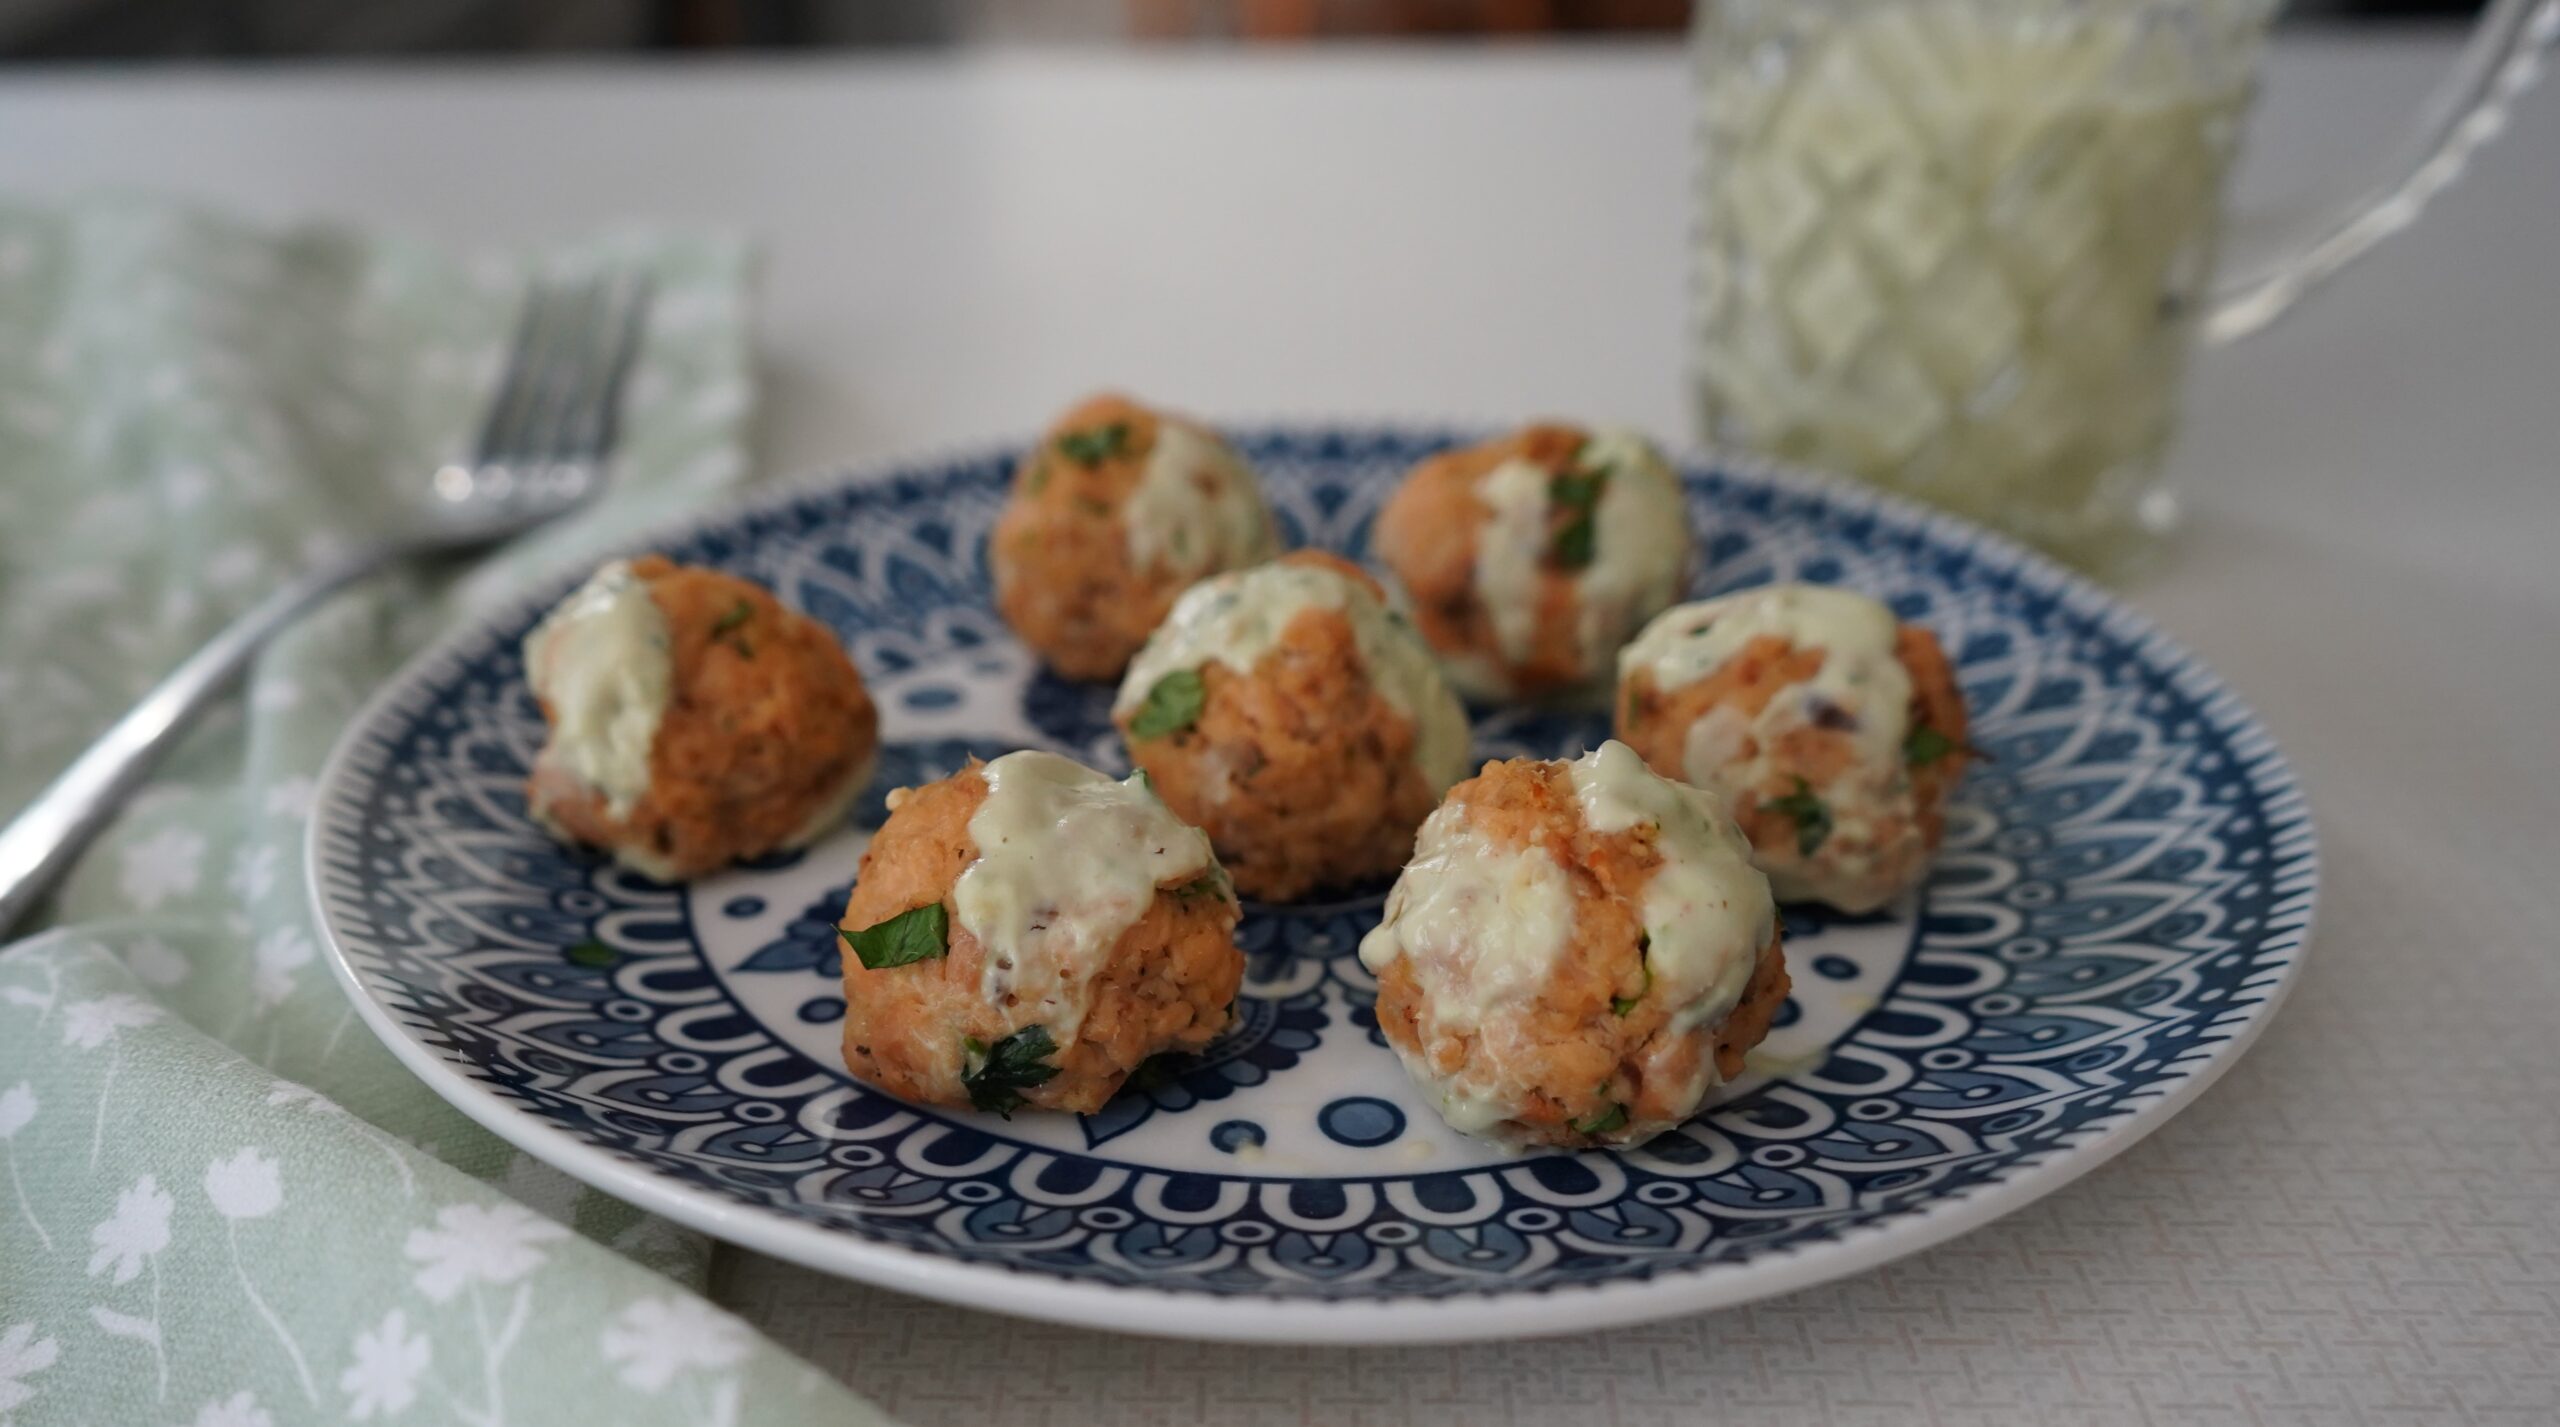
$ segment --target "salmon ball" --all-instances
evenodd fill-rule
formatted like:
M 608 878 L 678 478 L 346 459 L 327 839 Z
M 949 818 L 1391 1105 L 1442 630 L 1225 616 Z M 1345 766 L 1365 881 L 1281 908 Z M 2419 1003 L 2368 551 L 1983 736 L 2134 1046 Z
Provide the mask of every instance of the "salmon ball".
M 890 815 L 865 854 L 843 918 L 846 1065 L 857 1078 L 907 1100 L 1009 1114 L 1022 1106 L 1085 1113 L 1099 1109 L 1149 1056 L 1204 1049 L 1229 1023 L 1245 966 L 1233 936 L 1241 911 L 1205 835 L 1182 822 L 1136 778 L 1119 782 L 1056 754 L 1024 750 L 889 797 Z
M 1713 795 L 1655 775 L 1630 748 L 1613 741 L 1576 760 L 1495 762 L 1454 790 L 1423 826 L 1413 859 L 1390 893 L 1382 923 L 1360 943 L 1359 959 L 1378 979 L 1377 1023 L 1409 1072 L 1455 1129 L 1509 1145 L 1572 1148 L 1638 1145 L 1694 1116 L 1714 1086 L 1740 1073 L 1746 1052 L 1763 1038 L 1789 989 L 1772 895 L 1739 833 Z
M 1374 525 L 1373 547 L 1402 587 L 1420 630 L 1463 692 L 1480 699 L 1549 696 L 1607 684 L 1616 651 L 1647 619 L 1676 599 L 1686 579 L 1692 544 L 1680 481 L 1649 443 L 1632 433 L 1538 424 L 1504 438 L 1443 453 L 1418 464 L 1381 510 Z
M 1312 891 L 1390 875 L 1410 854 L 1414 830 L 1466 768 L 1471 735 L 1464 711 L 1412 629 L 1388 609 L 1374 580 L 1335 556 L 1300 551 L 1277 562 L 1205 580 L 1185 593 L 1130 666 L 1112 709 L 1134 764 L 1149 775 L 1169 806 L 1206 831 L 1242 893 L 1261 900 L 1287 901 Z
M 620 864 L 660 881 L 689 879 L 737 860 L 810 843 L 836 826 L 871 776 L 878 745 L 878 716 L 856 667 L 830 631 L 748 580 L 651 556 L 608 563 L 545 618 L 525 641 L 522 660 L 549 729 L 527 785 L 528 812 L 557 837 L 606 849 Z
M 1622 653 L 1615 731 L 1658 771 L 1714 791 L 1732 807 L 1781 899 L 1820 901 L 1854 914 L 1877 910 L 1920 882 L 1943 836 L 1943 809 L 1969 758 L 1966 706 L 1943 651 L 1928 630 L 1898 622 L 1886 605 L 1852 591 L 1789 583 L 1676 607 L 1655 619 Z
M 1205 426 L 1107 394 L 1088 400 L 1065 414 L 1023 461 L 989 542 L 998 609 L 1022 641 L 1065 678 L 1089 680 L 1115 679 L 1184 588 L 1201 577 L 1267 560 L 1278 548 L 1276 529 L 1256 475 L 1225 442 Z

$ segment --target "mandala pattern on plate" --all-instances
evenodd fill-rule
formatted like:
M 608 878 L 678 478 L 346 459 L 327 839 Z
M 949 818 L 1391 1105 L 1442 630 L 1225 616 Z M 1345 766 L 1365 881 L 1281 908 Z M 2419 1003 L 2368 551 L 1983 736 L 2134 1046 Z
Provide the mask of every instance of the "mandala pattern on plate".
M 1508 1159 L 1460 1146 L 1409 1099 L 1369 1015 L 1374 989 L 1352 952 L 1379 899 L 1252 910 L 1240 935 L 1251 962 L 1238 1025 L 1202 1056 L 1157 1067 L 1098 1115 L 1004 1121 L 913 1108 L 852 1083 L 831 1050 L 842 1004 L 832 920 L 850 880 L 861 832 L 677 890 L 560 849 L 526 821 L 519 789 L 542 728 L 519 674 L 518 640 L 556 591 L 431 657 L 379 707 L 326 790 L 315 839 L 323 911 L 367 987 L 445 1061 L 570 1134 L 696 1189 L 877 1242 L 1075 1280 L 1281 1297 L 1433 1297 L 1644 1277 L 1779 1254 L 1891 1221 L 2082 1144 L 2173 1089 L 2258 1015 L 2297 952 L 2313 889 L 2308 818 L 2273 747 L 2210 675 L 2095 596 L 1950 525 L 1892 513 L 1859 495 L 1728 471 L 1689 473 L 1704 594 L 1786 577 L 1848 583 L 1933 626 L 1955 659 L 1989 760 L 1965 782 L 1926 893 L 1896 916 L 1845 920 L 1789 909 L 1789 960 L 1802 987 L 1743 1092 L 1639 1152 Z M 666 553 L 762 580 L 843 635 L 881 699 L 888 742 L 876 794 L 1020 746 L 1047 746 L 1111 769 L 1124 766 L 1103 691 L 1038 672 L 989 612 L 984 547 L 1010 462 L 992 455 L 797 493 L 678 535 Z M 1245 438 L 1293 541 L 1358 554 L 1376 503 L 1408 463 L 1454 438 L 1398 432 L 1276 431 Z M 1605 731 L 1598 715 L 1494 711 L 1477 720 L 1483 755 L 1575 752 Z

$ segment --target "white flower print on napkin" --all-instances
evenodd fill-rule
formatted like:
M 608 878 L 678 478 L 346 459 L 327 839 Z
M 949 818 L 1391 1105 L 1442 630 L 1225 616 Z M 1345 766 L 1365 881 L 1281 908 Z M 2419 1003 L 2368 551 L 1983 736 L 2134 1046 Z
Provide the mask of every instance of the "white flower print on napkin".
M 509 1285 L 540 1265 L 546 1256 L 534 1245 L 568 1236 L 565 1227 L 517 1203 L 504 1202 L 490 1205 L 454 1204 L 437 1212 L 435 1228 L 412 1229 L 404 1245 L 405 1256 L 423 1265 L 414 1276 L 417 1288 L 435 1303 L 449 1302 L 467 1284 Z
M 316 1405 L 319 1396 L 303 1354 L 279 1317 L 258 1292 L 246 1272 L 240 1252 L 237 1227 L 240 1221 L 260 1219 L 272 1214 L 285 1203 L 278 1164 L 255 1147 L 245 1147 L 227 1159 L 213 1162 L 202 1179 L 204 1192 L 223 1219 L 236 1277 L 246 1298 L 283 1347 L 306 1396 Z
M 313 943 L 301 929 L 290 925 L 274 927 L 257 940 L 253 954 L 255 969 L 252 979 L 252 990 L 257 1009 L 262 1013 L 272 1009 L 290 997 L 295 988 L 294 973 L 313 959 Z
M 620 1381 L 655 1398 L 674 1386 L 682 1403 L 684 1420 L 710 1427 L 735 1427 L 741 1386 L 734 1375 L 701 1382 L 687 1375 L 696 1370 L 708 1372 L 735 1366 L 749 1353 L 749 1333 L 738 1320 L 698 1299 L 668 1295 L 635 1300 L 605 1326 L 598 1337 L 603 1358 L 617 1366 Z
M 278 779 L 267 788 L 263 797 L 263 809 L 269 817 L 299 822 L 308 816 L 316 789 L 315 779 L 307 776 L 295 775 Z
M 64 1008 L 63 1038 L 66 1044 L 86 1051 L 111 1044 L 110 1058 L 100 1083 L 88 1163 L 95 1168 L 101 1148 L 109 1098 L 122 1058 L 121 1031 L 154 1024 L 166 1013 L 161 1006 L 130 993 L 116 992 L 104 996 L 70 1003 Z
M 17 1164 L 14 1142 L 17 1133 L 33 1121 L 39 1109 L 39 1103 L 30 1083 L 23 1080 L 0 1092 L 0 1158 L 5 1158 L 20 1210 L 48 1255 L 53 1251 L 52 1239 L 34 1213 Z
M 254 1147 L 245 1147 L 226 1160 L 216 1161 L 208 1167 L 203 1180 L 204 1192 L 222 1217 L 229 1221 L 256 1219 L 270 1215 L 284 1203 L 278 1164 Z
M 271 845 L 246 845 L 234 851 L 226 885 L 235 898 L 244 904 L 262 901 L 274 887 L 281 856 L 279 849 Z
M 108 1274 L 113 1285 L 126 1284 L 150 1269 L 150 1316 L 145 1317 L 103 1304 L 90 1306 L 90 1319 L 106 1335 L 144 1342 L 152 1351 L 160 1397 L 165 1401 L 168 1382 L 168 1366 L 161 1324 L 161 1281 L 157 1256 L 169 1246 L 173 1197 L 158 1187 L 153 1176 L 146 1174 L 119 1193 L 112 1216 L 92 1227 L 93 1251 L 86 1269 L 90 1278 Z
M 34 1396 L 36 1389 L 25 1384 L 23 1379 L 52 1365 L 58 1353 L 58 1343 L 50 1337 L 38 1338 L 34 1322 L 21 1322 L 0 1333 L 0 1414 L 8 1414 Z
M 378 1414 L 388 1419 L 404 1412 L 416 1398 L 416 1384 L 431 1359 L 431 1342 L 422 1334 L 412 1334 L 402 1309 L 394 1307 L 374 1330 L 359 1333 L 353 1344 L 353 1361 L 339 1379 L 340 1390 L 349 1396 L 348 1417 L 358 1421 L 369 1420 Z
M 170 1239 L 169 1222 L 175 1200 L 157 1186 L 153 1176 L 146 1174 L 118 1194 L 113 1215 L 95 1226 L 90 1236 L 94 1247 L 86 1272 L 93 1277 L 112 1270 L 112 1283 L 128 1283 L 140 1274 L 149 1258 L 167 1247 Z
M 600 1331 L 600 1348 L 607 1361 L 617 1364 L 621 1380 L 634 1388 L 653 1393 L 664 1389 L 681 1374 L 694 1369 L 714 1370 L 735 1366 L 748 1352 L 747 1332 L 737 1319 L 694 1297 L 649 1297 L 632 1302 Z
M 22 1080 L 4 1091 L 0 1091 L 0 1141 L 12 1140 L 17 1132 L 33 1121 L 39 1105 L 30 1083 Z
M 116 1040 L 120 1031 L 149 1025 L 160 1019 L 164 1013 L 161 1007 L 131 993 L 115 992 L 104 996 L 70 1003 L 64 1009 L 63 1038 L 66 1044 L 84 1050 L 100 1048 Z
M 170 824 L 144 839 L 123 847 L 120 857 L 120 890 L 138 911 L 152 911 L 173 896 L 194 892 L 201 882 L 201 862 L 208 846 L 203 835 L 181 825 Z
M 467 1289 L 481 1357 L 486 1406 L 479 1418 L 488 1427 L 504 1423 L 503 1364 L 529 1318 L 531 1285 L 517 1282 L 545 1262 L 547 1255 L 535 1245 L 569 1237 L 569 1229 L 511 1200 L 488 1205 L 453 1204 L 438 1211 L 434 1228 L 411 1229 L 403 1245 L 406 1257 L 423 1265 L 414 1275 L 415 1286 L 433 1302 L 445 1303 Z M 481 1286 L 516 1284 L 505 1314 L 493 1332 Z
M 258 1403 L 253 1392 L 244 1389 L 227 1398 L 209 1401 L 202 1406 L 189 1427 L 275 1427 L 275 1418 Z

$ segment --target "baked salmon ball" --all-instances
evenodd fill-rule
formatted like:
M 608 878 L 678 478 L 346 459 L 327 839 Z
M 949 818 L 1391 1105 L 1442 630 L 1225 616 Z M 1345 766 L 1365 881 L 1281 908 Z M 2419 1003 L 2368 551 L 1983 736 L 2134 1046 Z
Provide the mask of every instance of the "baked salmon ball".
M 998 609 L 1025 644 L 1068 679 L 1116 678 L 1182 590 L 1199 577 L 1260 562 L 1278 549 L 1275 528 L 1257 477 L 1222 439 L 1206 427 L 1111 394 L 1090 399 L 1065 414 L 1025 458 L 990 542 Z
M 1025 750 L 972 766 L 938 782 L 889 795 L 890 817 L 869 845 L 843 918 L 846 1064 L 856 1077 L 908 1100 L 1005 1114 L 1024 1105 L 1083 1113 L 1100 1109 L 1132 1071 L 1154 1054 L 1202 1050 L 1228 1025 L 1245 964 L 1233 938 L 1240 908 L 1204 834 L 1178 820 L 1137 778 L 1119 782 L 1056 754 Z
M 1788 990 L 1774 901 L 1739 832 L 1712 795 L 1653 774 L 1628 747 L 1613 741 L 1574 761 L 1498 761 L 1455 788 L 1423 827 L 1413 859 L 1390 894 L 1382 923 L 1360 943 L 1359 958 L 1378 980 L 1377 1023 L 1407 1069 L 1455 1129 L 1511 1146 L 1636 1146 L 1692 1117 L 1715 1086 L 1741 1071 L 1745 1053 L 1763 1038 Z
M 1417 625 L 1462 691 L 1479 699 L 1545 696 L 1607 683 L 1616 651 L 1645 620 L 1677 598 L 1686 577 L 1692 543 L 1679 479 L 1645 440 L 1631 433 L 1537 424 L 1505 438 L 1436 455 L 1414 469 L 1378 514 L 1372 538 L 1377 554 L 1403 587 Z
M 1615 731 L 1658 771 L 1714 791 L 1732 807 L 1781 899 L 1819 901 L 1853 913 L 1876 910 L 1921 881 L 1943 835 L 1943 808 L 1969 757 L 1966 707 L 1944 653 L 1928 630 L 1898 622 L 1886 606 L 1861 594 L 1824 586 L 1789 584 L 1756 589 L 1671 609 L 1655 619 L 1621 655 Z
M 833 828 L 870 779 L 878 742 L 877 714 L 856 668 L 831 632 L 748 580 L 651 556 L 605 564 L 526 638 L 522 662 L 550 730 L 527 783 L 528 812 L 558 837 L 607 849 L 620 864 L 664 882 L 691 878 L 736 860 L 809 843 Z
M 1274 563 L 1208 579 L 1188 590 L 1133 662 L 1115 700 L 1113 715 L 1135 762 L 1176 812 L 1206 831 L 1240 891 L 1256 899 L 1286 902 L 1314 889 L 1385 877 L 1407 859 L 1416 827 L 1466 769 L 1471 734 L 1464 711 L 1411 628 L 1387 609 L 1374 580 L 1330 554 L 1299 552 Z

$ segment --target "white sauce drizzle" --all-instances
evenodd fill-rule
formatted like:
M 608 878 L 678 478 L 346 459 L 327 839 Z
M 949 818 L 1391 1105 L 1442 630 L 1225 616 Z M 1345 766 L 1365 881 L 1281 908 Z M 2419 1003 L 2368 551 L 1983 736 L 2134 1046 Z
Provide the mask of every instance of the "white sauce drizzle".
M 1382 921 L 1359 945 L 1359 960 L 1373 974 L 1408 961 L 1423 1007 L 1418 1048 L 1397 1051 L 1416 1083 L 1430 1092 L 1444 1118 L 1462 1133 L 1500 1137 L 1516 1111 L 1502 1087 L 1538 1081 L 1534 1070 L 1506 1075 L 1505 1062 L 1531 1050 L 1519 1034 L 1521 1011 L 1539 998 L 1573 945 L 1574 907 L 1566 871 L 1544 845 L 1500 847 L 1471 827 L 1464 804 L 1448 802 L 1422 825 L 1414 858 L 1390 894 Z M 1647 881 L 1640 915 L 1647 933 L 1648 999 L 1670 1008 L 1669 1036 L 1713 1036 L 1742 997 L 1763 949 L 1776 933 L 1776 910 L 1767 879 L 1750 863 L 1748 843 L 1712 795 L 1658 776 L 1626 745 L 1613 741 L 1566 765 L 1585 826 L 1602 834 L 1650 827 L 1661 862 Z M 1700 1047 L 1672 1099 L 1686 1120 L 1718 1081 L 1711 1047 Z M 1431 1064 L 1431 1044 L 1445 1036 L 1475 1036 L 1468 1060 L 1447 1073 Z M 1664 1044 L 1649 1060 L 1665 1064 L 1682 1058 Z
M 1775 905 L 1767 878 L 1751 864 L 1749 843 L 1714 794 L 1660 777 L 1626 744 L 1612 740 L 1568 765 L 1585 822 L 1594 832 L 1616 832 L 1647 825 L 1655 829 L 1654 847 L 1663 859 L 1646 884 L 1640 918 L 1650 942 L 1644 957 L 1652 978 L 1648 993 L 1673 1008 L 1673 1030 L 1683 1033 L 1720 1024 L 1742 997 L 1762 949 L 1775 933 Z
M 553 727 L 539 758 L 604 796 L 610 816 L 625 818 L 649 788 L 651 747 L 671 695 L 673 676 L 671 638 L 666 616 L 627 562 L 618 560 L 602 565 L 587 582 L 551 611 L 524 641 L 523 661 L 531 688 L 550 708 Z
M 1840 776 L 1814 787 L 1833 817 L 1832 831 L 1810 865 L 1790 852 L 1760 857 L 1782 896 L 1819 898 L 1857 911 L 1879 905 L 1898 889 L 1877 880 L 1900 861 L 1877 843 L 1888 826 L 1903 830 L 1894 842 L 1916 837 L 1904 750 L 1913 686 L 1897 654 L 1898 623 L 1887 606 L 1856 592 L 1825 586 L 1788 583 L 1671 608 L 1653 620 L 1619 655 L 1620 679 L 1648 670 L 1658 691 L 1668 692 L 1710 676 L 1759 636 L 1778 636 L 1795 648 L 1821 651 L 1822 662 L 1811 678 L 1772 697 L 1755 719 L 1723 706 L 1706 712 L 1684 734 L 1684 771 L 1689 782 L 1735 800 L 1745 793 L 1783 797 L 1789 781 L 1770 754 L 1791 730 L 1815 724 L 1833 726 L 1851 741 L 1852 757 Z
M 1273 523 L 1257 477 L 1218 436 L 1177 419 L 1160 419 L 1156 436 L 1138 483 L 1123 506 L 1126 548 L 1132 566 L 1141 571 L 1159 567 L 1187 576 L 1238 568 L 1270 558 L 1278 546 Z
M 1415 1082 L 1433 1093 L 1444 1118 L 1464 1134 L 1487 1134 L 1510 1115 L 1507 1107 L 1482 1093 L 1489 1075 L 1442 1075 L 1427 1061 L 1429 1042 L 1440 1035 L 1481 1032 L 1476 1055 L 1498 1061 L 1506 1046 L 1497 1017 L 1514 1006 L 1535 999 L 1570 946 L 1575 911 L 1563 866 L 1542 846 L 1500 847 L 1470 826 L 1463 803 L 1444 803 L 1421 825 L 1414 855 L 1389 895 L 1381 923 L 1361 940 L 1358 959 L 1373 974 L 1409 957 L 1425 1010 L 1420 1051 L 1397 1050 Z
M 1414 764 L 1436 793 L 1466 776 L 1472 735 L 1464 711 L 1419 636 L 1355 578 L 1317 565 L 1269 564 L 1212 577 L 1188 588 L 1133 660 L 1113 702 L 1114 717 L 1134 711 L 1166 674 L 1215 662 L 1246 675 L 1276 645 L 1292 620 L 1308 609 L 1338 610 L 1348 619 L 1368 679 L 1388 705 L 1415 725 Z
M 968 825 L 979 854 L 957 880 L 951 896 L 961 924 L 986 951 L 980 990 L 990 1004 L 1006 1012 L 1010 1026 L 1043 1025 L 1061 1048 L 1071 1044 L 1090 1007 L 1092 984 L 1122 934 L 1144 914 L 1160 887 L 1196 876 L 1216 865 L 1207 835 L 1177 819 L 1136 777 L 1120 782 L 1056 754 L 1025 750 L 997 758 L 980 769 L 989 791 Z
M 1550 474 L 1544 467 L 1519 457 L 1502 463 L 1477 481 L 1473 494 L 1492 514 L 1478 532 L 1474 577 L 1476 591 L 1494 631 L 1497 648 L 1505 660 L 1515 664 L 1527 658 L 1533 648 L 1537 623 L 1543 556 L 1549 544 L 1548 521 Z
M 1677 598 L 1692 549 L 1686 504 L 1679 479 L 1644 438 L 1619 429 L 1595 432 L 1582 454 L 1582 468 L 1610 472 L 1595 511 L 1595 559 L 1579 576 L 1580 617 L 1577 632 L 1585 667 L 1594 677 L 1605 676 L 1619 647 L 1650 617 Z
M 1649 443 L 1633 432 L 1611 429 L 1592 434 L 1580 454 L 1577 470 L 1608 474 L 1593 512 L 1593 559 L 1570 576 L 1577 594 L 1576 642 L 1583 668 L 1592 678 L 1606 674 L 1611 656 L 1644 620 L 1676 598 L 1692 544 L 1679 480 Z M 1473 584 L 1493 628 L 1497 651 L 1509 665 L 1525 661 L 1535 646 L 1544 561 L 1552 541 L 1550 521 L 1553 476 L 1544 466 L 1516 457 L 1478 478 L 1473 495 L 1491 514 L 1478 532 Z M 1461 672 L 1471 691 L 1497 696 L 1508 691 L 1508 676 L 1477 660 Z

